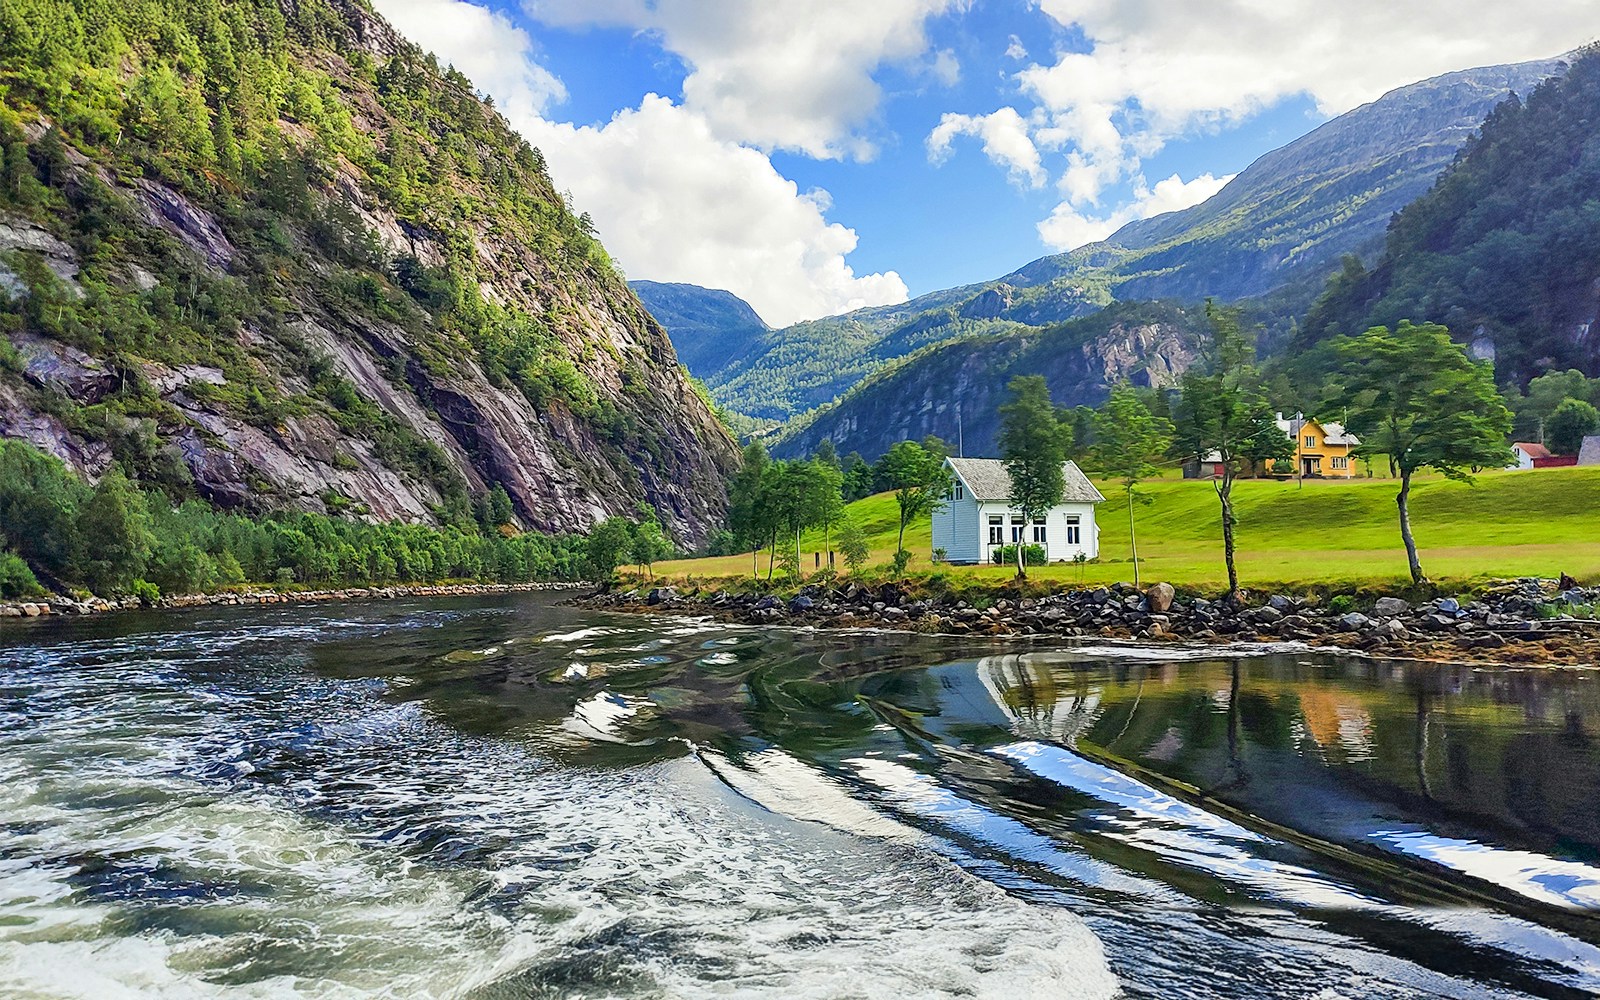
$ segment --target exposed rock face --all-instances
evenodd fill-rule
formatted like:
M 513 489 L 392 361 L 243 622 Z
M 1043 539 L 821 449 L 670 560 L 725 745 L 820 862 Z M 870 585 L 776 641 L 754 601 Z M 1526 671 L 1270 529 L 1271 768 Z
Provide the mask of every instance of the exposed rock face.
M 864 383 L 832 407 L 824 408 L 772 448 L 782 457 L 807 454 L 828 437 L 840 453 L 858 451 L 870 461 L 900 440 L 919 440 L 932 433 L 973 455 L 992 454 L 999 429 L 998 407 L 1004 402 L 1007 382 L 1016 374 L 1044 375 L 1056 406 L 1095 405 L 1103 401 L 1110 385 L 1125 381 L 1155 387 L 1170 387 L 1195 360 L 1203 316 L 1173 307 L 1118 307 L 1058 328 L 945 345 Z
M 376 64 L 398 55 L 459 107 L 474 107 L 473 151 L 500 185 L 520 183 L 527 219 L 428 205 L 401 208 L 348 159 L 336 156 L 307 192 L 317 213 L 338 205 L 381 247 L 386 261 L 375 266 L 326 258 L 297 216 L 273 220 L 283 234 L 271 260 L 261 256 L 260 217 L 206 203 L 206 193 L 85 159 L 67 132 L 68 160 L 80 181 L 92 172 L 151 234 L 164 234 L 198 272 L 260 289 L 274 312 L 204 332 L 247 356 L 251 379 L 170 346 L 154 357 L 124 348 L 101 357 L 87 334 L 66 344 L 30 327 L 10 334 L 22 370 L 0 369 L 0 433 L 28 440 L 92 480 L 105 472 L 113 456 L 107 443 L 53 416 L 124 394 L 130 372 L 160 401 L 133 410 L 153 413 L 160 442 L 186 466 L 200 495 L 227 508 L 351 509 L 384 519 L 433 520 L 451 476 L 474 494 L 503 485 L 523 525 L 549 532 L 583 532 L 601 518 L 653 506 L 677 541 L 696 544 L 717 526 L 726 507 L 724 477 L 738 459 L 735 443 L 683 377 L 668 338 L 598 251 L 578 253 L 562 242 L 572 219 L 538 157 L 458 82 L 438 75 L 415 49 L 360 2 L 330 0 L 348 30 L 343 47 L 298 52 L 330 78 L 361 129 L 380 148 L 402 131 L 424 158 L 455 141 L 453 120 L 420 135 L 418 122 L 394 117 L 366 71 L 352 68 L 351 39 Z M 497 373 L 428 299 L 410 298 L 390 265 L 404 257 L 422 267 L 466 271 L 492 316 L 539 331 L 541 356 L 567 363 L 578 386 L 540 395 Z M 32 255 L 72 288 L 82 279 L 172 300 L 160 285 L 173 266 L 132 248 L 110 261 L 75 253 L 72 211 L 0 210 L 0 301 L 28 294 L 27 282 L 5 261 Z M 444 469 L 403 456 L 366 423 L 347 418 L 306 373 L 309 362 L 339 377 Z M 340 281 L 362 280 L 387 311 L 337 293 Z M 263 390 L 282 403 L 275 412 L 253 412 L 238 397 Z M 278 123 L 290 143 L 311 144 L 310 131 L 295 122 Z M 32 142 L 46 132 L 42 118 L 24 128 Z M 481 190 L 464 190 L 463 202 L 491 203 Z M 432 169 L 448 175 L 450 162 L 437 158 Z
M 1011 305 L 1011 287 L 1003 284 L 985 290 L 964 304 L 959 313 L 962 318 L 971 319 L 991 319 L 1001 317 Z

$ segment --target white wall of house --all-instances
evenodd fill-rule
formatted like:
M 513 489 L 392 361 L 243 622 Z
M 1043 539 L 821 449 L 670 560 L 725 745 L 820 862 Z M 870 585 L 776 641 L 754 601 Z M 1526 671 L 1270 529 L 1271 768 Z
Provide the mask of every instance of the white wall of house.
M 945 550 L 947 562 L 963 564 L 991 562 L 994 550 L 1020 537 L 1025 544 L 1036 544 L 1036 528 L 1043 528 L 1043 542 L 1050 562 L 1071 561 L 1081 552 L 1087 560 L 1097 558 L 1099 532 L 1095 515 L 1096 505 L 1087 503 L 1062 503 L 1045 515 L 1043 526 L 1022 522 L 1018 513 L 1006 504 L 997 502 L 976 502 L 962 490 L 963 498 L 949 501 L 932 518 L 932 548 Z
M 932 549 L 945 551 L 947 561 L 954 563 L 971 563 L 983 561 L 984 551 L 980 545 L 982 533 L 979 503 L 957 483 L 959 499 L 949 500 L 932 514 Z
M 1529 470 L 1534 468 L 1533 458 L 1520 448 L 1514 447 L 1512 449 L 1515 461 L 1508 469 L 1519 470 Z

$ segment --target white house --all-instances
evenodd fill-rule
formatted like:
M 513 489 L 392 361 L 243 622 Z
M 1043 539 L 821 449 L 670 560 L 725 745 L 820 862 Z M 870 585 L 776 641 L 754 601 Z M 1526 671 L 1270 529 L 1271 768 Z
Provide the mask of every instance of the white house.
M 1098 533 L 1095 507 L 1105 499 L 1072 461 L 1062 464 L 1065 487 L 1062 501 L 1030 525 L 1011 505 L 1011 479 L 1003 463 L 997 459 L 951 458 L 946 461 L 954 482 L 945 504 L 932 515 L 932 547 L 945 552 L 946 562 L 961 564 L 989 563 L 1001 546 L 1017 543 L 1044 545 L 1049 561 L 1071 561 L 1081 552 L 1087 560 L 1098 557 Z
M 1551 453 L 1543 444 L 1535 443 L 1520 442 L 1512 444 L 1512 450 L 1514 462 L 1506 468 L 1512 470 L 1529 470 L 1537 467 L 1537 461 L 1551 459 Z

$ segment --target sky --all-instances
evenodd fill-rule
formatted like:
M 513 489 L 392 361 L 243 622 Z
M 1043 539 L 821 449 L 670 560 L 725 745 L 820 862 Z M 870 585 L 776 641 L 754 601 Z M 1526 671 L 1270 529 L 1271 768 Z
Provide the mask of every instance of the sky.
M 1258 156 L 1391 89 L 1452 70 L 1554 56 L 1594 40 L 1593 0 L 1547 0 L 1527 5 L 1491 0 L 1096 0 L 374 0 L 375 7 L 409 38 L 463 72 L 546 157 L 553 180 L 578 212 L 589 212 L 606 247 L 629 278 L 691 283 L 734 291 L 775 327 L 1003 275 L 1034 259 L 1103 239 L 1128 221 L 1196 205 Z

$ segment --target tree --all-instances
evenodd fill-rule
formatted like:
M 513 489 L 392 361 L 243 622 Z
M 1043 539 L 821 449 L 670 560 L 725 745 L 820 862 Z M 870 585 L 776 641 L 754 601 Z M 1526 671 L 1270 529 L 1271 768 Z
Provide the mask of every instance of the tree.
M 813 462 L 813 490 L 810 496 L 812 523 L 824 529 L 824 551 L 827 555 L 830 569 L 832 565 L 832 534 L 834 526 L 839 522 L 844 510 L 844 502 L 842 493 L 843 475 L 836 463 L 828 463 L 818 460 Z
M 150 530 L 149 517 L 145 497 L 123 473 L 120 466 L 113 465 L 78 512 L 74 527 L 77 534 L 85 540 L 84 559 L 80 575 L 96 593 L 116 593 L 124 591 L 143 574 L 155 539 Z
M 1434 324 L 1413 325 L 1403 320 L 1394 331 L 1377 326 L 1354 338 L 1343 338 L 1335 345 L 1341 361 L 1341 400 L 1348 408 L 1348 427 L 1363 440 L 1356 453 L 1386 454 L 1402 483 L 1396 498 L 1401 534 L 1414 584 L 1426 583 L 1408 516 L 1412 477 L 1419 470 L 1431 467 L 1451 479 L 1470 482 L 1472 468 L 1503 468 L 1512 458 L 1504 438 L 1511 428 L 1511 414 L 1495 388 L 1491 364 L 1475 362 L 1450 339 L 1447 328 Z
M 951 483 L 951 476 L 942 459 L 915 442 L 903 441 L 892 446 L 882 460 L 883 472 L 895 496 L 899 514 L 897 553 L 904 552 L 904 534 L 907 524 L 914 519 L 930 515 L 943 504 Z
M 845 461 L 844 466 L 843 497 L 849 503 L 869 496 L 873 493 L 874 477 L 872 468 L 859 453 L 852 451 Z
M 1546 441 L 1552 453 L 1560 455 L 1574 455 L 1580 451 L 1584 438 L 1600 431 L 1600 410 L 1589 403 L 1579 399 L 1569 398 L 1560 403 L 1546 423 Z
M 1141 584 L 1133 508 L 1136 502 L 1148 504 L 1151 498 L 1136 491 L 1139 481 L 1159 473 L 1152 459 L 1164 453 L 1171 444 L 1172 426 L 1170 422 L 1151 413 L 1131 387 L 1123 385 L 1112 389 L 1108 401 L 1095 416 L 1092 425 L 1095 440 L 1094 457 L 1101 471 L 1121 481 L 1127 494 L 1131 552 L 1134 568 L 1134 582 L 1136 589 Z
M 1012 484 L 1010 503 L 1030 524 L 1060 503 L 1065 487 L 1063 467 L 1068 442 L 1050 399 L 1047 385 L 1043 376 L 1019 376 L 1012 377 L 1008 385 L 1009 401 L 1000 407 L 1001 427 L 998 441 L 1001 454 Z M 1017 544 L 1017 577 L 1026 578 L 1024 545 Z
M 609 580 L 623 560 L 631 551 L 633 535 L 632 524 L 625 518 L 614 516 L 607 518 L 594 528 L 589 536 L 587 550 L 589 563 L 601 581 Z
M 759 441 L 753 441 L 744 448 L 740 469 L 734 474 L 728 488 L 729 501 L 728 522 L 729 528 L 741 546 L 748 546 L 752 553 L 752 576 L 758 574 L 758 553 L 766 537 L 762 527 L 764 508 L 763 479 L 769 460 L 766 450 Z
M 840 532 L 840 550 L 849 571 L 856 574 L 865 565 L 871 553 L 866 536 L 858 524 L 852 520 L 846 520 Z
M 632 529 L 629 551 L 633 562 L 643 568 L 648 576 L 653 579 L 653 563 L 661 559 L 669 558 L 673 552 L 672 546 L 662 530 L 652 509 L 648 516 Z
M 1516 433 L 1523 436 L 1518 440 L 1532 440 L 1548 444 L 1548 422 L 1560 405 L 1567 399 L 1587 400 L 1592 391 L 1600 390 L 1600 379 L 1591 381 L 1580 370 L 1570 369 L 1565 371 L 1551 372 L 1534 378 L 1529 382 L 1526 395 L 1516 400 L 1513 406 L 1516 416 Z
M 1229 599 L 1237 599 L 1239 588 L 1235 554 L 1235 517 L 1231 500 L 1232 488 L 1245 463 L 1260 452 L 1262 426 L 1271 416 L 1269 404 L 1260 391 L 1261 379 L 1254 362 L 1254 347 L 1241 329 L 1239 310 L 1221 307 L 1209 299 L 1205 310 L 1210 330 L 1199 360 L 1182 375 L 1180 396 L 1174 415 L 1176 448 L 1185 456 L 1203 463 L 1214 461 L 1222 466 L 1222 475 L 1212 481 L 1220 506 Z
M 812 460 L 838 468 L 839 460 L 835 446 L 830 438 L 824 438 L 818 445 L 812 455 Z

